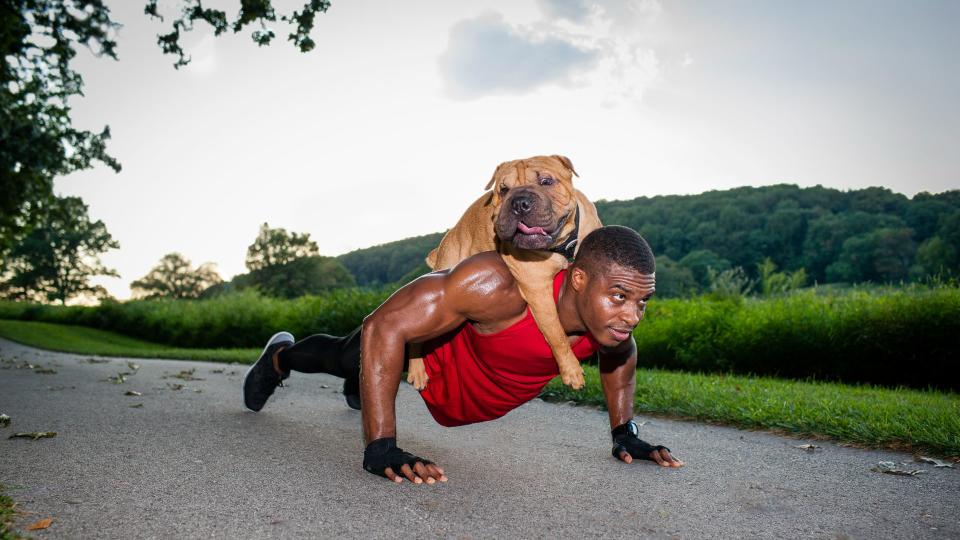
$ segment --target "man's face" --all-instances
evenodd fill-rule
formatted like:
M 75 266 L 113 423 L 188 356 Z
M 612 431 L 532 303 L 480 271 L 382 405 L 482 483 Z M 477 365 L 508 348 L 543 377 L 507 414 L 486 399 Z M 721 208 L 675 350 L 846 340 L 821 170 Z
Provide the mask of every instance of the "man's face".
M 655 274 L 643 274 L 611 262 L 607 268 L 598 268 L 589 273 L 583 269 L 573 267 L 571 276 L 575 288 L 578 292 L 577 301 L 578 312 L 588 331 L 604 346 L 613 347 L 630 338 L 633 330 L 643 317 L 647 302 L 654 293 L 655 287 Z

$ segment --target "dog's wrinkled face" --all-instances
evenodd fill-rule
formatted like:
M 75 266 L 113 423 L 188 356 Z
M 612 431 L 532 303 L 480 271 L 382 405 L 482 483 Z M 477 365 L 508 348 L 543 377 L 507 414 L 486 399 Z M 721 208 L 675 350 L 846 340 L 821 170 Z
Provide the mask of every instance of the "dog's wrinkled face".
M 548 249 L 554 247 L 572 231 L 577 204 L 572 185 L 572 176 L 576 174 L 569 159 L 563 156 L 553 155 L 504 162 L 498 166 L 487 188 L 492 188 L 492 203 L 498 207 L 494 215 L 496 233 L 501 242 L 509 242 L 521 249 Z

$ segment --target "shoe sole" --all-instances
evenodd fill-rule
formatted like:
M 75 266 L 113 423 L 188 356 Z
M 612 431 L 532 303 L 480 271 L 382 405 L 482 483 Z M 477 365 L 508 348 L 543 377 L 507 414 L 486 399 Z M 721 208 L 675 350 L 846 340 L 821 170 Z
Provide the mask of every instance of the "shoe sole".
M 278 342 L 278 337 L 284 336 L 289 336 L 289 341 L 295 344 L 295 339 L 293 335 L 286 331 L 282 331 L 273 335 L 268 341 L 258 358 L 258 360 L 263 357 L 269 347 Z M 256 361 L 246 372 L 243 381 L 242 389 L 246 387 L 247 380 L 256 363 Z M 259 412 L 247 407 L 245 397 L 242 391 L 241 400 L 244 408 L 252 412 Z

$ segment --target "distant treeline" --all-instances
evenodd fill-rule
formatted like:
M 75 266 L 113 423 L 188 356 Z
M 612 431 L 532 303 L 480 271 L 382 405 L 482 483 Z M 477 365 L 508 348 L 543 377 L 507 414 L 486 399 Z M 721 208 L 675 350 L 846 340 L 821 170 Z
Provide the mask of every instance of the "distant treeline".
M 956 273 L 960 259 L 960 189 L 937 194 L 920 193 L 912 198 L 876 187 L 846 192 L 819 186 L 807 188 L 783 184 L 763 187 L 745 187 L 694 195 L 642 197 L 626 201 L 598 201 L 596 205 L 603 224 L 620 224 L 636 229 L 649 241 L 657 257 L 660 294 L 675 296 L 707 290 L 715 273 L 741 266 L 747 278 L 757 278 L 759 264 L 767 257 L 783 272 L 805 270 L 807 283 L 894 282 L 916 280 L 932 275 Z M 361 286 L 392 283 L 427 270 L 422 258 L 443 238 L 441 232 L 354 251 L 337 257 Z

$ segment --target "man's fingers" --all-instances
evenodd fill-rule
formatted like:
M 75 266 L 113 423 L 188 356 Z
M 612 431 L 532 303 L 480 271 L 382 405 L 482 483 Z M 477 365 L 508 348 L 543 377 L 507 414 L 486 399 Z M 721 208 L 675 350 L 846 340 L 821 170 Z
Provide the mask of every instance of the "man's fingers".
M 403 464 L 401 467 L 401 473 L 410 481 L 417 484 L 422 483 L 422 479 L 416 475 L 408 464 Z
M 431 476 L 442 482 L 446 482 L 447 478 L 444 473 L 442 469 L 434 464 L 426 465 Z
M 684 465 L 684 462 L 674 457 L 665 449 L 660 450 L 662 456 L 666 459 L 671 466 L 676 467 L 680 467 Z
M 670 466 L 668 462 L 663 459 L 660 454 L 660 451 L 655 450 L 650 452 L 650 457 L 660 465 L 663 466 Z
M 389 466 L 384 471 L 384 473 L 388 479 L 394 482 L 398 483 L 402 482 L 402 478 L 395 474 L 393 470 Z
M 435 481 L 435 478 L 430 474 L 425 464 L 419 461 L 414 464 L 413 471 L 422 479 L 427 483 L 432 485 Z
M 632 457 L 626 450 L 620 450 L 619 456 L 619 460 L 620 459 L 626 463 L 632 463 L 633 458 Z

